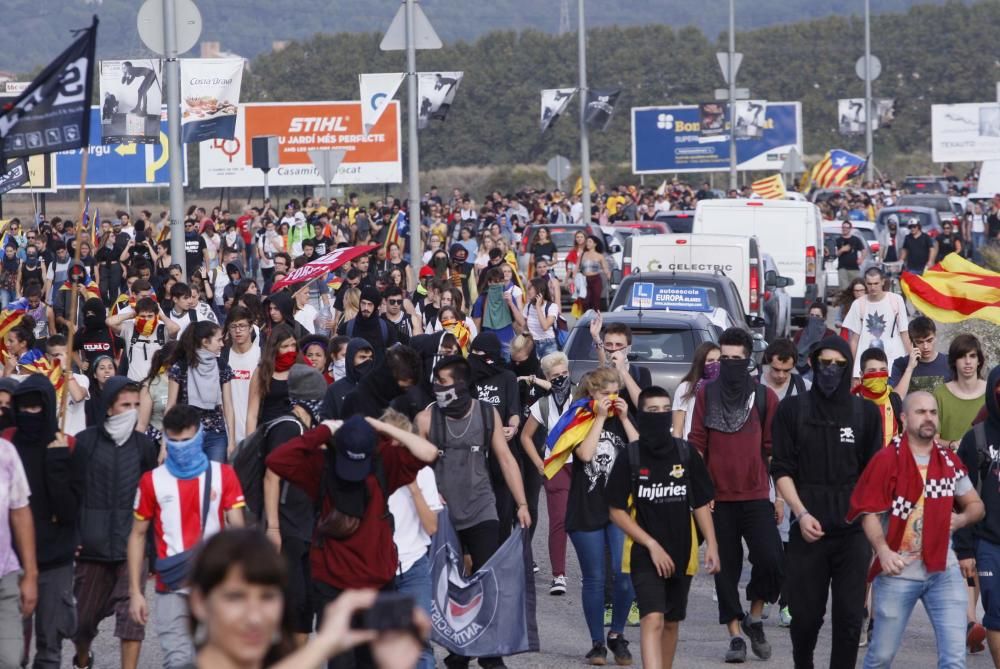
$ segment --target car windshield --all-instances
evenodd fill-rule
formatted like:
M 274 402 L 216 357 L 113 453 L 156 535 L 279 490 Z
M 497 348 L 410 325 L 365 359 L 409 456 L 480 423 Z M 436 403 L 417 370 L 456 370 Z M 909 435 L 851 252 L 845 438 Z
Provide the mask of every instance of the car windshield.
M 906 195 L 899 198 L 898 204 L 902 206 L 921 206 L 935 209 L 940 212 L 949 213 L 953 213 L 950 201 L 944 197 L 924 197 L 917 195 Z
M 671 232 L 679 234 L 689 234 L 692 230 L 694 218 L 691 213 L 666 213 L 656 217 L 669 225 Z
M 579 229 L 555 228 L 549 228 L 550 235 L 553 242 L 559 251 L 567 251 L 573 247 L 575 234 Z
M 672 281 L 667 279 L 657 280 L 652 282 L 657 289 L 662 286 L 679 287 L 694 287 L 703 288 L 707 291 L 708 305 L 714 309 L 722 307 L 721 301 L 718 294 L 717 284 L 709 282 L 692 281 L 686 280 L 682 282 Z M 628 305 L 632 290 L 632 286 L 639 281 L 632 281 L 620 287 L 616 293 L 611 308 L 612 310 L 620 306 L 624 306 L 628 309 Z M 643 282 L 649 282 L 644 279 L 639 280 Z
M 938 192 L 942 193 L 946 192 L 942 184 L 936 180 L 910 179 L 904 180 L 903 189 L 908 191 L 931 192 L 931 193 Z
M 631 350 L 638 362 L 687 362 L 693 359 L 696 344 L 692 330 L 641 328 L 632 327 L 633 336 Z M 568 356 L 570 360 L 582 360 L 597 361 L 597 354 L 588 333 L 580 332 L 574 337 L 574 341 Z

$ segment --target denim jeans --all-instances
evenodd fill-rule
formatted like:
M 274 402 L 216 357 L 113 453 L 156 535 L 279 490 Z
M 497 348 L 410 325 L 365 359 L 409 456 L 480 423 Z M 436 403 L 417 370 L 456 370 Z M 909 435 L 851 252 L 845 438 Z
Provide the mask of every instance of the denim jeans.
M 922 601 L 934 630 L 937 647 L 939 669 L 958 669 L 966 667 L 966 621 L 965 610 L 967 605 L 966 582 L 956 564 L 943 571 L 929 574 L 926 582 L 882 575 L 877 576 L 873 584 L 873 637 L 864 660 L 863 669 L 877 669 L 891 666 L 894 657 L 900 646 L 907 623 L 918 600 Z
M 14 291 L 4 289 L 0 291 L 0 309 L 5 309 L 10 302 L 14 301 L 16 296 Z
M 544 356 L 558 351 L 558 345 L 556 339 L 552 338 L 553 339 L 537 340 L 535 342 L 536 355 L 540 359 L 544 357 Z
M 219 433 L 205 430 L 204 434 L 203 449 L 209 460 L 222 463 L 227 462 L 228 438 L 225 432 Z
M 630 576 L 622 572 L 622 559 L 625 535 L 616 525 L 609 523 L 605 528 L 593 531 L 576 531 L 569 534 L 579 559 L 582 575 L 582 600 L 585 618 L 592 642 L 604 641 L 604 629 L 605 545 L 610 549 L 613 574 L 612 615 L 611 632 L 619 634 L 623 632 L 629 610 L 635 596 Z
M 417 605 L 430 615 L 432 596 L 432 589 L 430 573 L 430 561 L 428 556 L 424 555 L 418 560 L 405 572 L 395 577 L 395 587 L 398 592 L 412 595 Z M 433 650 L 426 644 L 424 650 L 417 665 L 417 669 L 434 669 L 435 663 Z

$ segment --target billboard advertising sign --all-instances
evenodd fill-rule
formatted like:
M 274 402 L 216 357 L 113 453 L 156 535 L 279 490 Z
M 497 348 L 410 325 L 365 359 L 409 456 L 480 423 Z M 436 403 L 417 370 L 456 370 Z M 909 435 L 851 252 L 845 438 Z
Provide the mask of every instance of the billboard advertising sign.
M 698 105 L 632 108 L 632 165 L 634 173 L 695 172 L 729 171 L 729 142 L 707 142 L 703 136 L 700 109 Z M 738 170 L 779 170 L 792 147 L 802 153 L 801 102 L 767 102 L 759 136 L 736 139 Z
M 356 101 L 336 102 L 254 103 L 241 104 L 237 115 L 235 139 L 206 141 L 200 144 L 200 184 L 201 188 L 220 187 L 250 187 L 263 185 L 263 172 L 252 167 L 251 138 L 258 136 L 273 135 L 279 138 L 279 166 L 269 172 L 269 186 L 323 185 L 317 167 L 310 160 L 309 150 L 318 149 L 343 149 L 347 152 L 332 181 L 336 184 L 375 183 L 402 183 L 400 112 L 399 102 L 394 100 L 366 135 L 362 130 L 361 103 Z
M 945 105 L 932 105 L 931 111 L 932 123 L 932 162 L 956 162 L 977 161 L 1000 159 L 1000 103 L 993 102 Z

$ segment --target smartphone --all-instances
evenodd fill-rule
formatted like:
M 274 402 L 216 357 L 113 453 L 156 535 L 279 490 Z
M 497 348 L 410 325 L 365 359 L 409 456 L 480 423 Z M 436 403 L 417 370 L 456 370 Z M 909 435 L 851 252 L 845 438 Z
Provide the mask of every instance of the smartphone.
M 413 614 L 415 606 L 415 599 L 410 595 L 393 592 L 379 594 L 374 604 L 369 609 L 355 613 L 351 621 L 351 628 L 357 630 L 391 631 L 396 630 L 409 630 L 413 628 Z

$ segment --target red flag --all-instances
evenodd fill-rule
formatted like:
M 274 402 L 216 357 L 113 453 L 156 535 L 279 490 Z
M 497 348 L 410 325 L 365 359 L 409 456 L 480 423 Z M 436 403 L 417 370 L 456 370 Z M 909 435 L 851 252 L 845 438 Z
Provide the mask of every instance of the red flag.
M 321 277 L 338 268 L 347 262 L 378 248 L 378 245 L 360 246 L 339 248 L 299 268 L 293 270 L 284 278 L 272 286 L 272 293 L 277 291 L 286 286 L 309 281 Z

